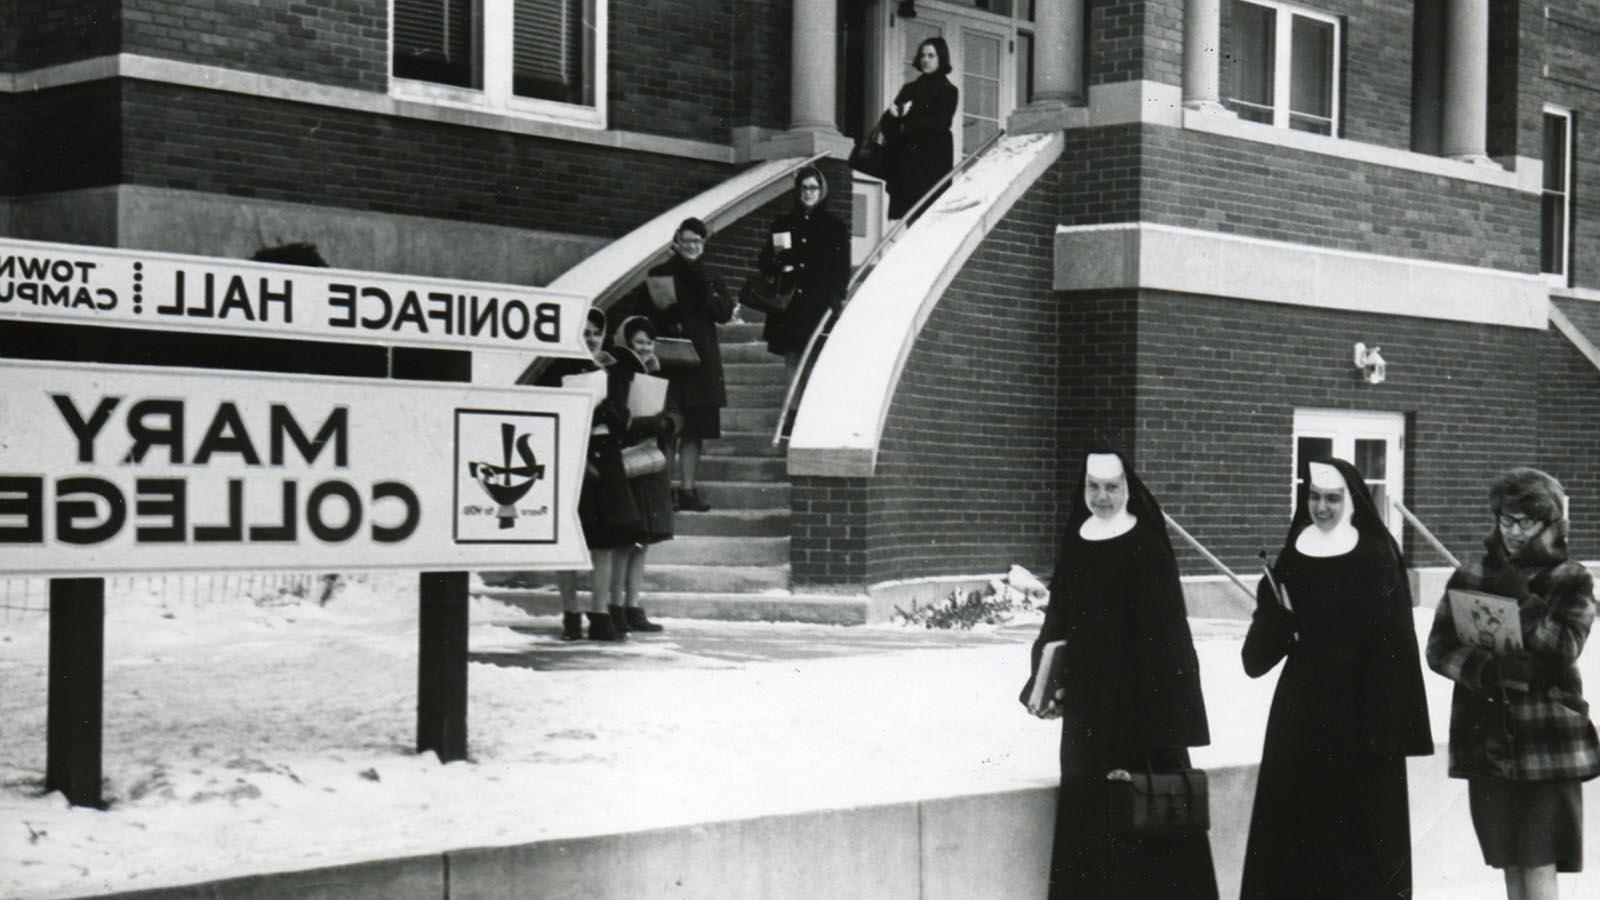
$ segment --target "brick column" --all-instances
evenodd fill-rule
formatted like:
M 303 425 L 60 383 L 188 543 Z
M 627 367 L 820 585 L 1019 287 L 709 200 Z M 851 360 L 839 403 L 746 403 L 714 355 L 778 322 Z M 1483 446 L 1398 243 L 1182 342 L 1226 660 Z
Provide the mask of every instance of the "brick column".
M 1183 103 L 1186 108 L 1213 113 L 1227 113 L 1220 100 L 1220 0 L 1186 0 L 1184 21 L 1184 60 Z
M 1488 44 L 1489 19 L 1488 0 L 1447 0 L 1444 42 L 1444 69 L 1440 152 L 1442 156 L 1472 162 L 1490 162 L 1487 156 Z
M 1037 5 L 1034 35 L 1035 73 L 1034 93 L 1028 105 L 1014 112 L 1007 122 L 1007 130 L 1012 133 L 1055 131 L 1067 126 L 1067 108 L 1085 104 L 1084 69 L 1084 0 L 1053 0 Z

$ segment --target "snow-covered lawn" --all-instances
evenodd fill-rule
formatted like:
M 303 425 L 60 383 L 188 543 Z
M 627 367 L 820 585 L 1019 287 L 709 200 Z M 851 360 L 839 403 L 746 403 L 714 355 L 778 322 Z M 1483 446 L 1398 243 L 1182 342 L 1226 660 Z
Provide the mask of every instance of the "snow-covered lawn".
M 982 630 L 964 637 L 890 625 L 853 628 L 669 620 L 667 633 L 622 645 L 563 644 L 553 639 L 556 623 L 495 601 L 474 598 L 471 614 L 470 761 L 444 765 L 414 752 L 417 622 L 414 578 L 385 577 L 351 583 L 324 607 L 313 601 L 259 603 L 239 596 L 179 599 L 113 586 L 107 598 L 104 751 L 107 811 L 69 808 L 59 794 L 43 795 L 47 642 L 44 614 L 0 614 L 0 898 L 44 898 L 145 887 L 474 846 L 499 845 L 823 807 L 844 807 L 1053 783 L 1056 777 L 1056 726 L 1024 715 L 1014 698 L 1025 677 L 1030 626 Z M 1250 682 L 1237 672 L 1241 623 L 1195 622 L 1215 744 L 1194 754 L 1197 765 L 1212 767 L 1252 762 L 1259 751 L 1273 676 Z M 1437 734 L 1448 712 L 1445 685 L 1429 676 Z

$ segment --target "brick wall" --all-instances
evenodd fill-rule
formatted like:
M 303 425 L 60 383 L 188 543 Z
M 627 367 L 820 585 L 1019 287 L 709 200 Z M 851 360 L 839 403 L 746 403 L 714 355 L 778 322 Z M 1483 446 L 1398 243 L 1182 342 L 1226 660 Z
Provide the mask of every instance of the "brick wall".
M 1525 193 L 1203 133 L 1147 126 L 1143 131 L 1145 154 L 1140 176 L 1140 218 L 1149 221 L 1345 249 L 1526 272 L 1538 271 L 1538 198 Z M 1124 174 L 1120 166 L 1105 177 L 1119 188 Z
M 125 103 L 121 181 L 145 185 L 602 236 L 617 236 L 671 206 L 733 174 L 733 166 L 516 135 L 134 81 L 121 85 Z M 41 94 L 41 102 L 70 118 L 73 129 L 95 127 L 96 119 Z M 114 172 L 117 158 L 114 149 L 103 155 Z M 85 186 L 63 182 L 55 188 Z
M 122 0 L 125 48 L 128 52 L 339 86 L 381 91 L 388 89 L 388 0 L 319 0 L 315 3 L 262 3 L 256 0 Z
M 1175 85 L 1182 85 L 1183 27 L 1184 3 L 1180 0 L 1091 0 L 1088 9 L 1088 86 L 1144 79 Z
M 10 12 L 4 31 L 6 43 L 0 55 L 0 69 L 13 72 L 119 52 L 121 12 L 118 0 L 7 0 Z
M 1541 7 L 1532 12 L 1524 8 L 1524 19 L 1537 15 L 1523 30 L 1536 35 L 1538 52 L 1523 54 L 1533 60 L 1525 79 L 1523 110 L 1527 120 L 1522 154 L 1542 157 L 1542 108 L 1546 101 L 1575 111 L 1575 137 L 1573 236 L 1571 263 L 1575 285 L 1600 290 L 1600 29 L 1600 0 L 1561 0 L 1550 4 L 1551 18 L 1544 18 Z M 1540 74 L 1548 66 L 1549 78 Z
M 1527 365 L 1548 348 L 1544 332 L 1147 292 L 1138 298 L 1137 457 L 1141 474 L 1171 515 L 1231 566 L 1250 567 L 1259 548 L 1276 552 L 1287 526 L 1293 413 L 1296 407 L 1397 411 L 1408 414 L 1409 468 L 1404 500 L 1457 556 L 1474 552 L 1490 523 L 1482 502 L 1487 481 L 1501 467 L 1538 460 L 1542 441 L 1534 411 L 1540 388 L 1528 383 Z M 1388 379 L 1381 387 L 1365 384 L 1350 363 L 1350 347 L 1358 340 L 1380 344 L 1388 361 Z M 1407 548 L 1417 564 L 1443 564 L 1434 553 L 1412 537 Z M 1207 565 L 1185 548 L 1179 553 L 1185 573 L 1208 572 Z
M 1573 555 L 1584 560 L 1600 560 L 1600 429 L 1600 371 L 1554 328 L 1538 344 L 1539 373 L 1540 451 L 1536 464 L 1561 480 L 1569 493 L 1572 522 L 1569 544 Z M 1592 341 L 1600 339 L 1600 304 L 1579 301 L 1561 303 L 1561 307 Z
M 1060 223 L 1068 226 L 1138 221 L 1139 217 L 1140 187 L 1143 168 L 1140 142 L 1140 126 L 1133 124 L 1091 129 L 1075 129 L 1065 132 L 1066 144 L 1059 162 L 1061 199 L 1059 205 Z
M 913 347 L 887 416 L 877 471 L 869 487 L 867 582 L 910 577 L 1003 571 L 1011 562 L 1042 570 L 1050 565 L 1056 540 L 1054 519 L 1059 485 L 1057 359 L 1060 305 L 1050 289 L 1057 172 L 1048 173 L 987 237 L 949 287 Z
M 727 143 L 733 114 L 735 73 L 730 50 L 735 34 L 732 0 L 610 0 L 609 119 L 613 128 Z
M 1517 153 L 1519 100 L 1523 72 L 1522 43 L 1525 38 L 1521 21 L 1519 0 L 1490 0 L 1489 8 L 1490 18 L 1489 29 L 1487 154 L 1506 163 Z
M 799 590 L 809 586 L 862 586 L 868 582 L 867 548 L 869 478 L 827 478 L 796 476 L 791 479 L 791 582 Z
M 733 124 L 775 129 L 786 128 L 789 120 L 790 56 L 793 0 L 774 2 L 739 2 L 734 5 L 731 53 L 733 64 Z

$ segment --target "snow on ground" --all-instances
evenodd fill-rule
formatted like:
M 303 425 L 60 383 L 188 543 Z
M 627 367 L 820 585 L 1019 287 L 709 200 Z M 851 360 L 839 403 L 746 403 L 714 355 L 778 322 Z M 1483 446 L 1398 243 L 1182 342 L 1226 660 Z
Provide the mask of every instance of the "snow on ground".
M 235 596 L 176 599 L 113 585 L 107 599 L 104 758 L 108 811 L 69 808 L 59 794 L 43 795 L 47 633 L 42 613 L 0 619 L 0 898 L 47 898 L 175 884 L 250 873 L 827 807 L 844 807 L 1046 784 L 1056 781 L 1056 725 L 1027 717 L 1016 703 L 1036 622 L 955 634 L 888 625 L 856 628 L 669 620 L 667 633 L 619 645 L 563 644 L 553 638 L 557 623 L 481 597 L 472 603 L 469 729 L 472 760 L 447 765 L 413 753 L 417 637 L 414 577 L 353 581 L 324 607 L 311 600 L 262 603 Z M 1241 622 L 1194 622 L 1216 743 L 1194 753 L 1197 766 L 1251 763 L 1259 752 L 1274 677 L 1251 681 L 1237 673 Z M 1446 684 L 1429 677 L 1437 734 L 1448 713 Z

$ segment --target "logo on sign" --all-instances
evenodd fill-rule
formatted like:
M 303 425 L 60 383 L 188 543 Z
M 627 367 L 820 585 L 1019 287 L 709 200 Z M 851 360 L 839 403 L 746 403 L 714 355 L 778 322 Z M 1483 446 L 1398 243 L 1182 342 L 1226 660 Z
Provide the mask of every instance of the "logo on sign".
M 542 460 L 555 460 L 558 418 L 555 414 L 486 410 L 456 410 L 456 479 L 455 540 L 460 543 L 548 543 L 556 540 L 555 487 Z

